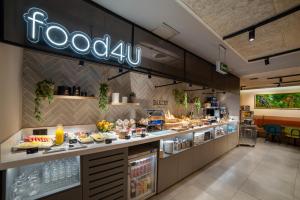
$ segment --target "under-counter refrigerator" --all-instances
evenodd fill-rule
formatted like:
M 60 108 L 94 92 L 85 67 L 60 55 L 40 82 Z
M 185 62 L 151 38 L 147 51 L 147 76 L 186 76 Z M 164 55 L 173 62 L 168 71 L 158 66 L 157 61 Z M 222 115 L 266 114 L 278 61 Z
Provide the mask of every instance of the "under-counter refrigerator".
M 139 200 L 146 199 L 156 194 L 157 174 L 157 149 L 153 149 L 148 151 L 132 155 L 129 156 L 128 165 L 128 200 Z

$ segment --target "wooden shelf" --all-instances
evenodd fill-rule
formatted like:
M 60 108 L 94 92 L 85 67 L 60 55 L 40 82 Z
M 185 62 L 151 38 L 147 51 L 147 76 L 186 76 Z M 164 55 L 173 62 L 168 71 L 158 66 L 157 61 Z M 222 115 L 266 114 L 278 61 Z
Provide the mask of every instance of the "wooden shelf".
M 110 103 L 110 105 L 115 106 L 129 105 L 134 106 L 138 106 L 141 104 L 139 103 Z
M 95 100 L 99 99 L 97 97 L 83 96 L 76 96 L 60 95 L 54 95 L 54 99 L 62 99 L 77 100 Z M 109 105 L 114 106 L 123 106 L 127 105 L 132 106 L 138 106 L 141 104 L 139 103 L 109 103 Z
M 86 96 L 74 96 L 60 95 L 54 95 L 54 99 L 68 99 L 72 100 L 70 99 L 77 100 L 82 100 L 93 99 L 97 99 L 96 97 Z

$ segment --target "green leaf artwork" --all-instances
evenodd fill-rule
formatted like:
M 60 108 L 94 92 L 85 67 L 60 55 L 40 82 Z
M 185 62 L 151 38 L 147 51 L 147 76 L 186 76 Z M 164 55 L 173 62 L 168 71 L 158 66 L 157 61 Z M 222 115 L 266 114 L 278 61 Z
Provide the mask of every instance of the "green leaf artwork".
M 256 94 L 255 97 L 255 108 L 258 109 L 300 109 L 300 93 L 280 93 L 278 94 Z

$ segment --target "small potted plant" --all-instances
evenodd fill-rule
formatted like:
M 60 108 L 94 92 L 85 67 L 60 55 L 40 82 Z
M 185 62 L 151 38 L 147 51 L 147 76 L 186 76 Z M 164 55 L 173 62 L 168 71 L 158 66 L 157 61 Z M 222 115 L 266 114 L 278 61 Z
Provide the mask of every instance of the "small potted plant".
M 136 94 L 133 92 L 132 91 L 129 95 L 129 102 L 132 103 L 136 103 Z

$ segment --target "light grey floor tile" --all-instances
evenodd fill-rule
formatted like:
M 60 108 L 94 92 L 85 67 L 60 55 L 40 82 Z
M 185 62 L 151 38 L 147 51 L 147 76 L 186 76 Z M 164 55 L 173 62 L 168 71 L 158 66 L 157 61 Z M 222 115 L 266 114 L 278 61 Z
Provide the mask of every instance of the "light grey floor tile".
M 252 196 L 258 199 L 267 200 L 292 200 L 294 196 L 292 195 L 294 194 L 285 194 L 287 193 L 280 191 L 282 190 L 277 190 L 264 184 L 254 180 L 248 179 L 241 189 L 243 192 L 247 193 Z
M 244 192 L 240 191 L 236 193 L 232 200 L 258 200 L 258 199 L 254 197 L 249 195 L 250 194 L 248 194 Z
M 238 147 L 209 165 L 191 175 L 162 193 L 150 199 L 152 200 L 300 200 L 300 149 L 292 146 L 267 142 L 266 144 L 262 139 L 258 139 L 258 142 L 255 148 L 245 147 Z

